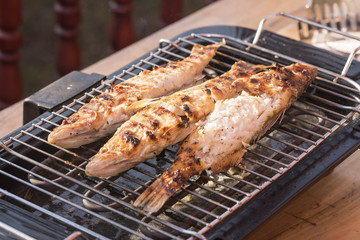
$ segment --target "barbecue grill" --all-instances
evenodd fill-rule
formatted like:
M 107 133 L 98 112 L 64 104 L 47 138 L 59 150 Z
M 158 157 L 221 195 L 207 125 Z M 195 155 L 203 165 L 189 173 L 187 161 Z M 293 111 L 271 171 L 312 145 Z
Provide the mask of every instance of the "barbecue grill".
M 32 118 L 36 114 L 42 114 L 1 140 L 0 153 L 0 199 L 1 213 L 0 236 L 6 239 L 208 239 L 232 239 L 246 236 L 301 190 L 339 163 L 359 146 L 360 130 L 360 88 L 356 80 L 360 73 L 360 63 L 339 55 L 263 30 L 264 20 L 257 31 L 233 26 L 214 26 L 196 29 L 182 34 L 171 40 L 161 40 L 158 48 L 106 77 L 97 74 L 89 75 L 77 72 L 60 79 L 52 86 L 33 95 L 25 101 L 31 112 L 25 112 L 24 119 Z M 158 213 L 148 214 L 132 207 L 132 202 L 173 162 L 178 145 L 170 146 L 158 156 L 138 165 L 119 176 L 103 179 L 86 176 L 83 170 L 87 163 L 107 139 L 75 149 L 70 150 L 50 145 L 46 140 L 51 130 L 93 97 L 101 93 L 106 89 L 143 71 L 188 56 L 194 43 L 209 44 L 225 40 L 226 44 L 220 48 L 204 72 L 207 80 L 228 70 L 235 61 L 242 60 L 255 64 L 273 64 L 286 65 L 296 62 L 302 62 L 316 66 L 319 70 L 318 76 L 303 96 L 288 109 L 282 119 L 262 138 L 248 149 L 241 166 L 232 169 L 228 172 L 213 176 L 207 171 L 193 177 L 177 192 L 170 199 Z M 51 105 L 44 101 L 50 90 L 76 80 L 80 77 L 89 80 L 85 86 L 80 86 L 65 100 L 64 95 L 51 99 Z M 326 27 L 286 14 L 276 14 L 318 27 Z

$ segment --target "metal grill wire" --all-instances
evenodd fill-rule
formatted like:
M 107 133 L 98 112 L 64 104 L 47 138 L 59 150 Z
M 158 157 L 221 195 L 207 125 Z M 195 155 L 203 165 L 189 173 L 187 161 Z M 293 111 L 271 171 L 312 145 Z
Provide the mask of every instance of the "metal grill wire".
M 148 215 L 132 207 L 131 202 L 159 175 L 172 164 L 177 149 L 175 145 L 162 152 L 157 158 L 151 159 L 116 177 L 101 179 L 89 177 L 84 174 L 84 167 L 106 140 L 71 150 L 53 146 L 47 143 L 47 136 L 60 122 L 78 109 L 91 98 L 101 93 L 106 89 L 139 73 L 144 70 L 186 57 L 195 43 L 209 44 L 225 40 L 227 44 L 220 48 L 214 59 L 207 68 L 208 80 L 214 72 L 219 75 L 228 70 L 235 61 L 243 60 L 256 64 L 272 64 L 274 59 L 262 57 L 268 55 L 276 56 L 278 64 L 302 62 L 258 46 L 250 46 L 254 49 L 266 53 L 259 55 L 246 50 L 250 45 L 242 40 L 211 34 L 193 34 L 186 37 L 182 37 L 173 42 L 162 40 L 158 50 L 139 62 L 71 103 L 6 141 L 0 151 L 0 162 L 7 164 L 21 174 L 14 174 L 2 169 L 0 175 L 10 181 L 26 186 L 27 191 L 20 196 L 4 186 L 0 190 L 3 197 L 27 206 L 31 211 L 46 218 L 59 221 L 92 237 L 99 238 L 130 237 L 134 239 L 148 239 L 161 237 L 174 239 L 203 238 L 206 229 L 219 222 L 229 212 L 239 207 L 293 166 L 338 128 L 352 118 L 359 109 L 359 90 L 347 84 L 332 81 L 340 75 L 325 69 L 319 69 L 319 76 L 300 99 L 286 112 L 281 122 L 277 124 L 256 144 L 250 147 L 243 160 L 243 165 L 215 177 L 206 172 L 189 180 L 166 204 L 162 210 L 155 214 Z

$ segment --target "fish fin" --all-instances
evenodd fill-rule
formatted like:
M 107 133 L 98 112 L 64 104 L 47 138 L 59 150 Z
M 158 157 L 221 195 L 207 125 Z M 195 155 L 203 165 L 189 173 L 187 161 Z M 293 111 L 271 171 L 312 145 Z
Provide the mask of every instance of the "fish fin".
M 246 150 L 245 148 L 241 148 L 241 149 L 235 151 L 229 154 L 228 154 L 220 160 L 219 161 L 215 161 L 214 164 L 211 165 L 211 169 L 213 172 L 213 174 L 217 174 L 221 172 L 227 172 L 229 168 L 235 166 L 239 165 Z
M 137 112 L 157 102 L 161 98 L 151 98 L 147 99 L 143 99 L 136 102 L 131 105 L 131 108 L 135 111 L 133 112 Z
M 254 135 L 250 142 L 250 144 L 254 144 L 264 135 L 265 135 L 268 130 L 280 119 L 280 123 L 281 122 L 285 113 L 285 111 L 284 111 L 279 114 L 277 114 L 272 118 L 267 121 L 264 125 L 262 129 L 256 133 Z
M 285 114 L 286 110 L 284 110 L 281 114 L 279 118 L 278 119 L 280 118 L 279 122 L 281 123 Z
M 199 82 L 198 81 L 202 82 L 207 79 L 205 79 L 206 75 L 204 74 L 200 74 L 198 75 L 194 78 L 195 82 Z
M 179 90 L 182 90 L 190 88 L 200 84 L 208 80 L 206 74 L 201 74 L 197 75 L 194 79 L 195 80 L 191 82 L 182 86 Z

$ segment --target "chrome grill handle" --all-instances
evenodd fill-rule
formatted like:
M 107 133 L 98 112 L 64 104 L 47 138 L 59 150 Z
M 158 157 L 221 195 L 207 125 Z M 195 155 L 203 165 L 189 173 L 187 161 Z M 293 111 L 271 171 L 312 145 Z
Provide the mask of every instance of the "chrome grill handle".
M 266 21 L 274 17 L 279 16 L 285 17 L 288 18 L 311 25 L 315 27 L 327 30 L 351 39 L 358 40 L 359 42 L 359 47 L 358 47 L 352 51 L 348 57 L 348 58 L 340 75 L 340 77 L 336 77 L 333 81 L 337 82 L 341 79 L 340 78 L 344 80 L 353 86 L 360 91 L 360 85 L 358 84 L 354 81 L 350 79 L 346 78 L 347 73 L 354 59 L 355 55 L 360 49 L 360 38 L 345 32 L 340 31 L 334 28 L 329 27 L 315 22 L 286 13 L 282 12 L 276 12 L 267 16 L 261 20 L 259 24 L 254 38 L 252 43 L 250 44 L 249 45 L 248 50 L 253 46 L 258 44 L 262 32 L 263 32 Z

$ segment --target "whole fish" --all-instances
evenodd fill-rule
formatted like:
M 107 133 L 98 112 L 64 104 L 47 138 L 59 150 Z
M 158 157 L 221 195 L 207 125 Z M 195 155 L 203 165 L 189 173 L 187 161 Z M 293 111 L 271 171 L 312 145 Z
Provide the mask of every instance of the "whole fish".
M 284 112 L 305 90 L 317 75 L 317 69 L 310 66 L 302 64 L 295 64 L 290 66 L 282 68 L 277 67 L 266 72 L 263 72 L 251 77 L 250 81 L 254 83 L 253 87 L 245 87 L 238 97 L 217 102 L 214 110 L 205 120 L 198 123 L 196 130 L 185 139 L 179 149 L 173 165 L 166 171 L 139 196 L 133 205 L 148 212 L 157 212 L 173 194 L 192 176 L 206 169 L 211 169 L 214 174 L 227 171 L 230 167 L 235 166 L 240 162 L 248 146 L 252 143 L 257 141 L 277 120 Z
M 61 125 L 55 128 L 48 137 L 48 142 L 66 148 L 76 148 L 95 141 L 110 134 L 113 134 L 119 126 L 142 107 L 136 104 L 139 100 L 158 97 L 172 93 L 194 82 L 201 76 L 203 70 L 211 60 L 222 43 L 215 44 L 206 46 L 195 44 L 189 56 L 182 60 L 170 62 L 166 65 L 154 68 L 152 71 L 144 70 L 140 74 L 118 84 L 98 96 L 91 99 L 89 103 L 84 104 L 78 111 L 63 121 Z
M 233 65 L 229 71 L 213 79 L 207 81 L 199 85 L 177 92 L 171 95 L 163 97 L 148 107 L 138 112 L 120 127 L 113 136 L 99 151 L 91 160 L 86 167 L 86 174 L 91 176 L 104 177 L 114 176 L 129 169 L 137 164 L 157 155 L 164 149 L 184 139 L 189 133 L 195 129 L 195 123 L 200 120 L 213 111 L 216 101 L 234 96 L 237 90 L 231 86 L 234 81 L 242 79 L 245 85 L 249 81 L 249 77 L 254 73 L 262 70 L 268 68 L 267 66 L 252 66 L 244 62 L 240 61 Z

